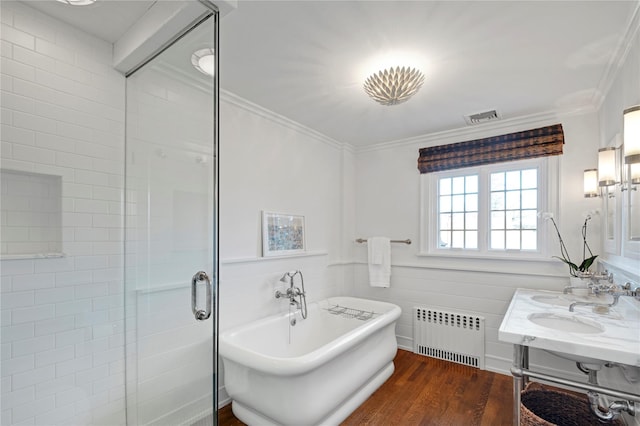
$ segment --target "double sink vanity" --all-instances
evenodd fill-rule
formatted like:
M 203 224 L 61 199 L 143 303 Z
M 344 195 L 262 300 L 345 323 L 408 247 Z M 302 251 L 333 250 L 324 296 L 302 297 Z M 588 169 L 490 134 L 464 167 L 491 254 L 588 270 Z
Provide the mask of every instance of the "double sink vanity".
M 499 330 L 499 340 L 514 344 L 514 357 L 512 371 L 514 378 L 514 425 L 520 424 L 520 393 L 530 378 L 597 393 L 625 401 L 627 405 L 623 410 L 630 414 L 640 416 L 640 385 L 637 392 L 631 393 L 599 386 L 595 378 L 587 383 L 579 382 L 534 371 L 529 368 L 529 348 L 541 349 L 566 359 L 580 363 L 578 367 L 584 372 L 597 371 L 604 365 L 620 364 L 640 368 L 640 298 L 625 295 L 616 297 L 608 294 L 595 295 L 586 293 L 579 295 L 568 293 L 538 290 L 517 289 L 512 299 Z

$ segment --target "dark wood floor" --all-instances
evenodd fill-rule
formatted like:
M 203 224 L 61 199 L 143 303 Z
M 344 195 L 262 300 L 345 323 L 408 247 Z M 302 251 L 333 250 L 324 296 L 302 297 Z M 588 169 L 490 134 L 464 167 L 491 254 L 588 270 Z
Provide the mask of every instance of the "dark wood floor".
M 512 424 L 512 382 L 511 377 L 418 355 L 400 349 L 395 359 L 395 372 L 377 391 L 343 422 L 341 426 L 380 425 L 407 425 L 496 426 Z M 231 404 L 219 410 L 219 426 L 235 426 L 244 424 L 232 415 Z

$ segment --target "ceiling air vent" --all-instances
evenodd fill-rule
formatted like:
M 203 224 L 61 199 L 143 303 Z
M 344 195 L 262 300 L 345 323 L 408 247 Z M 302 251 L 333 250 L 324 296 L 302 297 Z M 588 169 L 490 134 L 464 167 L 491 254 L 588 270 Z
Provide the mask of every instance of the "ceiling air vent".
M 467 124 L 472 125 L 483 123 L 485 122 L 497 120 L 501 118 L 500 114 L 495 110 L 486 111 L 474 114 L 466 115 L 464 117 Z

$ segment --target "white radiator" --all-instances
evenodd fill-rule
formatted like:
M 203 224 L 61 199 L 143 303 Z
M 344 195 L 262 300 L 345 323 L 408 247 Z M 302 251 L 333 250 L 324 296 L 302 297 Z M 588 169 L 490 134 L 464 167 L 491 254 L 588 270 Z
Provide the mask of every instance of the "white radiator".
M 485 363 L 485 319 L 479 316 L 449 312 L 428 308 L 415 307 L 413 320 L 414 352 L 423 355 L 484 369 Z

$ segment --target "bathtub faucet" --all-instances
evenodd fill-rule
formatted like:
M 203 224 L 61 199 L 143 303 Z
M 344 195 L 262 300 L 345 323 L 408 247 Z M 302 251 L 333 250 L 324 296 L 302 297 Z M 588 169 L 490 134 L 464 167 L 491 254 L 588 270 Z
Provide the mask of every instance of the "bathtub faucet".
M 290 305 L 296 306 L 296 308 L 301 310 L 302 319 L 307 319 L 307 314 L 306 293 L 304 287 L 304 281 L 302 272 L 299 270 L 285 272 L 280 279 L 280 282 L 289 283 L 289 288 L 286 289 L 286 292 L 276 291 L 275 295 L 276 299 L 285 298 L 289 299 Z M 294 279 L 296 275 L 299 275 L 302 289 L 294 286 Z

